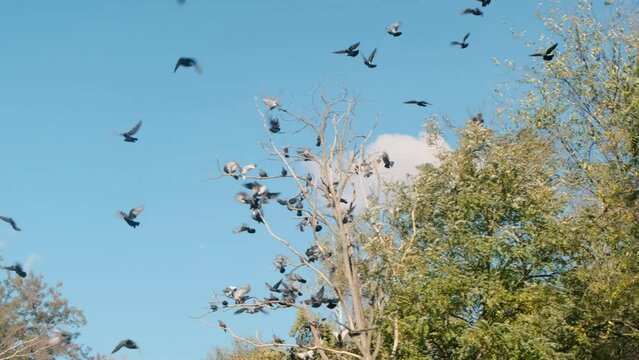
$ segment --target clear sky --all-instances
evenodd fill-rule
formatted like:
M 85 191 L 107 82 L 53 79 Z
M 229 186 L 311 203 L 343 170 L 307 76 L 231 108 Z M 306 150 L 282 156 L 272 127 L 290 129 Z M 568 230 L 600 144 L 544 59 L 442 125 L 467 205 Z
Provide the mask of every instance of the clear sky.
M 537 1 L 494 0 L 481 17 L 459 14 L 466 7 L 479 6 L 477 1 L 374 0 L 276 1 L 251 0 L 231 1 L 189 0 L 181 7 L 173 0 L 97 1 L 75 0 L 0 1 L 0 151 L 3 155 L 1 173 L 0 214 L 13 216 L 24 231 L 15 234 L 8 226 L 0 226 L 0 252 L 5 262 L 26 261 L 50 283 L 63 282 L 63 295 L 85 312 L 88 322 L 79 341 L 102 353 L 109 353 L 118 341 L 127 337 L 138 341 L 144 353 L 129 352 L 128 359 L 201 359 L 214 346 L 232 342 L 223 332 L 186 317 L 203 312 L 214 290 L 251 283 L 260 295 L 263 282 L 279 279 L 270 262 L 281 250 L 259 227 L 255 236 L 231 234 L 232 227 L 250 221 L 246 209 L 232 199 L 240 185 L 229 178 L 210 182 L 206 177 L 217 174 L 216 155 L 222 161 L 256 162 L 272 173 L 280 168 L 265 158 L 256 143 L 265 138 L 254 100 L 265 95 L 281 98 L 283 104 L 302 113 L 312 110 L 311 96 L 317 88 L 335 94 L 340 85 L 359 95 L 358 124 L 364 130 L 377 123 L 376 134 L 402 134 L 417 136 L 426 115 L 437 113 L 450 116 L 460 125 L 472 114 L 482 110 L 489 118 L 495 106 L 494 85 L 515 79 L 510 71 L 493 63 L 492 57 L 534 64 L 523 41 L 512 40 L 510 27 L 528 31 L 526 40 L 536 40 L 543 29 L 534 15 Z M 241 334 L 286 335 L 292 313 L 234 317 L 226 313 L 207 318 L 213 323 L 220 317 Z M 330 53 L 358 41 L 365 55 L 377 47 L 376 69 L 367 69 L 361 60 Z M 113 213 L 140 205 L 147 206 L 138 229 L 131 229 Z M 185 67 L 173 74 L 173 65 L 180 56 L 196 57 L 204 68 L 202 76 Z M 128 130 L 140 119 L 144 121 L 137 144 L 126 143 L 112 133 Z M 277 226 L 304 248 L 311 234 L 295 232 L 294 223 L 282 221 Z M 402 20 L 404 36 L 392 39 L 384 29 L 395 20 Z M 448 45 L 451 40 L 459 40 L 470 31 L 470 46 L 464 50 Z M 425 99 L 435 105 L 426 109 L 401 104 L 410 99 Z M 285 141 L 301 143 L 291 135 L 282 135 Z

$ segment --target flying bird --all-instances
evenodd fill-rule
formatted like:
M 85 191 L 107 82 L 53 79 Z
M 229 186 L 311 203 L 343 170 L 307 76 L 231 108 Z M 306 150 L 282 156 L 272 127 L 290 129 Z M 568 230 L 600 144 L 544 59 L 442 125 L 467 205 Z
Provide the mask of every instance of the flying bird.
M 376 50 L 378 50 L 375 48 L 368 58 L 367 58 L 362 55 L 363 59 L 364 57 L 364 62 L 366 66 L 370 68 L 374 68 L 378 66 L 377 65 L 372 63 L 376 54 Z
M 194 67 L 194 68 L 200 75 L 202 72 L 201 68 L 197 61 L 193 58 L 184 57 L 180 57 L 177 62 L 174 69 L 174 74 L 180 66 L 187 67 Z
M 271 110 L 279 106 L 281 106 L 280 105 L 277 99 L 273 99 L 266 97 L 265 97 L 262 99 L 265 105 Z
M 23 269 L 22 265 L 19 263 L 14 263 L 16 264 L 10 266 L 4 267 L 1 268 L 3 269 L 15 272 L 16 274 L 22 278 L 26 278 L 27 274 Z
M 481 2 L 482 6 L 483 7 L 484 7 L 488 6 L 491 2 L 491 0 L 477 0 Z
M 399 27 L 401 26 L 401 22 L 396 22 L 392 24 L 387 28 L 387 33 L 395 37 L 402 35 L 402 32 L 398 31 Z
M 139 131 L 139 130 L 142 124 L 142 123 L 141 119 L 135 126 L 128 131 L 120 134 L 120 135 L 124 137 L 124 141 L 133 143 L 137 141 L 139 139 L 133 136 L 134 135 Z
M 478 16 L 483 16 L 483 12 L 478 8 L 466 8 L 462 13 L 462 15 L 468 14 L 472 14 Z
M 383 152 L 382 155 L 382 159 L 385 168 L 390 168 L 394 165 L 394 161 L 391 161 L 387 152 Z
M 469 44 L 467 41 L 468 37 L 469 37 L 470 33 L 467 33 L 461 42 L 456 41 L 452 41 L 451 44 L 451 46 L 459 45 L 462 48 L 460 49 L 464 49 L 467 48 Z
M 546 53 L 536 53 L 529 55 L 532 57 L 542 57 L 544 61 L 548 61 L 552 60 L 554 56 L 553 52 L 556 48 L 558 45 L 558 43 L 556 43 L 553 45 L 544 52 Z
M 73 336 L 72 334 L 66 331 L 55 328 L 51 331 L 53 332 L 53 336 L 49 339 L 48 344 L 52 346 L 62 344 L 65 346 L 70 344 Z
M 115 353 L 124 347 L 130 349 L 139 349 L 138 345 L 132 340 L 128 339 L 127 339 L 120 341 L 116 346 L 112 352 L 112 354 Z
M 12 217 L 0 216 L 0 220 L 7 222 L 9 224 L 10 224 L 14 231 L 20 231 L 22 230 L 18 227 Z
M 404 104 L 414 104 L 421 107 L 425 107 L 432 104 L 426 101 L 420 100 L 408 100 L 410 101 L 405 101 Z
M 357 49 L 360 44 L 360 42 L 357 42 L 357 43 L 350 45 L 347 49 L 335 51 L 332 53 L 339 54 L 347 54 L 347 56 L 354 57 L 355 57 L 359 54 L 359 50 L 357 50 Z
M 238 227 L 233 230 L 233 233 L 240 233 L 245 231 L 251 234 L 255 233 L 256 231 L 256 230 L 245 223 L 242 224 L 242 225 Z
M 137 218 L 136 217 L 140 215 L 144 209 L 144 206 L 140 206 L 130 210 L 128 214 L 122 211 L 118 211 L 118 216 L 124 220 L 130 226 L 134 228 L 136 228 L 140 223 L 136 221 L 133 221 Z

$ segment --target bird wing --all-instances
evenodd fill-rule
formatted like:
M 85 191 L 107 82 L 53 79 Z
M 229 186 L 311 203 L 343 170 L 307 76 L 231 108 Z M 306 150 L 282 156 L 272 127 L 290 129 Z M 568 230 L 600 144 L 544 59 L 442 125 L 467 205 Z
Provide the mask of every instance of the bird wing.
M 125 345 L 126 341 L 124 340 L 123 340 L 119 342 L 116 346 L 112 352 L 112 354 L 118 351 L 119 350 Z
M 180 58 L 176 63 L 174 70 L 174 74 L 175 73 L 182 63 L 183 62 L 183 58 Z
M 194 60 L 194 67 L 196 71 L 198 74 L 202 74 L 202 68 L 200 64 Z
M 373 60 L 376 54 L 377 49 L 376 50 L 376 47 L 370 55 L 368 59 L 368 61 L 372 63 Z
M 396 22 L 392 24 L 391 23 L 390 27 L 389 27 L 392 32 L 397 32 L 397 31 L 401 25 L 401 22 Z
M 467 42 L 466 41 L 468 38 L 470 34 L 469 32 L 464 36 L 463 41 L 463 42 Z
M 544 55 L 540 53 L 535 53 L 528 56 L 535 57 L 540 57 Z
M 344 54 L 350 52 L 347 50 L 337 50 L 339 51 L 335 51 L 332 53 L 337 54 Z
M 355 43 L 348 47 L 348 50 L 351 51 L 355 50 L 360 44 L 360 42 L 356 42 L 358 43 Z
M 390 160 L 389 156 L 387 152 L 383 152 L 382 154 L 382 158 L 383 162 L 387 163 L 387 162 L 391 161 Z
M 144 210 L 144 206 L 140 206 L 135 208 L 134 208 L 130 210 L 129 215 L 132 218 L 134 218 L 138 216 Z
M 123 219 L 128 215 L 125 212 L 121 211 L 117 211 L 116 214 L 119 218 Z
M 408 100 L 410 101 L 405 101 L 404 104 L 417 104 L 417 101 L 415 100 Z
M 550 55 L 556 48 L 558 45 L 558 43 L 555 43 L 555 44 L 551 46 L 551 47 L 547 49 L 545 53 L 546 55 Z
M 451 46 L 459 45 L 463 45 L 459 42 L 457 41 L 453 41 L 449 44 L 451 44 Z
M 122 135 L 124 135 L 125 134 L 131 136 L 137 133 L 140 128 L 142 124 L 142 123 L 141 119 L 134 127 L 127 132 Z

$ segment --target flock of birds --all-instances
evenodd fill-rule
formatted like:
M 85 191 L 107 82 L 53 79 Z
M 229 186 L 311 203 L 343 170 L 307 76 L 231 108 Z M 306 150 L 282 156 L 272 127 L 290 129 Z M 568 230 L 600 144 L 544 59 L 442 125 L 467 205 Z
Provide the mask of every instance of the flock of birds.
M 258 167 L 255 163 L 241 166 L 239 162 L 231 161 L 224 165 L 222 175 L 237 179 L 256 179 L 243 185 L 251 193 L 241 192 L 236 195 L 237 201 L 248 206 L 251 213 L 251 218 L 258 223 L 264 223 L 262 205 L 274 199 L 280 204 L 296 214 L 300 221 L 297 226 L 302 233 L 307 226 L 315 232 L 320 232 L 322 227 L 318 220 L 305 210 L 303 191 L 288 199 L 279 199 L 280 193 L 273 192 L 256 180 L 291 177 L 284 167 L 277 176 L 269 176 L 265 170 L 260 169 L 257 178 L 249 174 Z M 249 295 L 252 286 L 248 285 L 242 287 L 228 286 L 221 292 L 228 300 L 211 302 L 208 314 L 216 311 L 221 307 L 236 306 L 235 314 L 245 313 L 249 314 L 264 313 L 268 309 L 286 308 L 296 303 L 298 297 L 303 296 L 298 284 L 303 284 L 307 281 L 295 271 L 303 265 L 298 265 L 286 276 L 287 280 L 281 279 L 273 284 L 265 283 L 270 295 L 260 300 Z M 327 309 L 333 309 L 339 304 L 339 299 L 327 295 L 323 285 L 319 290 L 301 303 L 316 308 L 325 305 Z M 141 224 L 136 219 L 144 210 L 143 205 L 126 212 L 118 210 L 117 215 L 134 229 Z M 313 244 L 305 252 L 307 263 L 330 257 L 331 252 Z M 174 74 L 180 67 L 193 68 L 197 73 L 202 73 L 202 69 L 196 59 L 189 57 L 180 57 L 174 67 Z M 55 328 L 49 344 L 69 344 L 72 338 L 72 334 Z M 342 330 L 334 333 L 339 344 L 348 336 L 357 336 L 367 329 L 352 329 L 341 323 Z M 139 140 L 135 136 L 143 125 L 141 120 L 128 131 L 118 134 L 124 138 L 124 142 L 133 143 Z M 348 207 L 342 220 L 345 224 L 353 220 L 354 203 L 341 198 L 338 204 L 329 204 L 329 206 L 338 206 L 342 204 Z M 284 274 L 292 261 L 283 255 L 278 255 L 272 263 L 280 274 Z M 332 52 L 355 58 L 360 54 L 359 41 L 343 49 Z M 372 175 L 374 164 L 364 162 L 355 166 L 355 173 L 368 177 Z M 551 61 L 558 44 L 556 43 L 544 51 L 532 54 L 531 57 L 540 57 L 545 61 Z M 13 265 L 0 267 L 25 279 L 27 274 L 20 262 Z M 132 349 L 139 349 L 138 343 L 130 339 L 124 339 L 117 344 L 112 353 L 116 352 L 123 348 Z M 315 158 L 309 147 L 297 149 L 297 159 L 303 161 L 311 161 Z M 276 109 L 286 113 L 277 99 L 263 97 L 263 102 L 269 111 Z M 387 27 L 386 32 L 394 38 L 402 35 L 401 22 L 396 22 Z M 362 55 L 364 64 L 373 70 L 378 65 L 374 63 L 377 47 L 367 57 Z M 278 118 L 270 117 L 268 130 L 275 134 L 282 130 Z M 450 46 L 459 46 L 462 50 L 469 46 L 470 31 L 459 41 L 452 41 Z M 243 222 L 232 233 L 256 233 L 256 229 Z M 390 168 L 395 164 L 384 151 L 377 160 L 386 168 Z M 9 224 L 14 231 L 22 231 L 13 218 L 0 215 L 0 220 Z M 461 13 L 483 17 L 483 11 L 478 8 L 467 8 Z M 433 104 L 424 100 L 408 100 L 403 103 L 425 107 Z M 311 350 L 293 354 L 300 359 L 311 359 L 315 354 Z M 481 113 L 471 118 L 472 122 L 483 124 L 483 117 Z M 310 172 L 304 179 L 307 188 L 312 185 L 313 178 Z M 281 149 L 285 158 L 291 157 L 288 145 Z M 285 343 L 282 339 L 273 334 L 273 343 L 276 345 Z M 220 319 L 217 326 L 226 332 L 229 327 Z M 482 8 L 488 6 L 492 0 L 476 0 L 481 2 Z M 320 318 L 313 326 L 318 326 L 326 318 Z M 322 181 L 322 186 L 327 190 L 332 187 Z M 321 146 L 321 140 L 318 136 L 315 146 Z M 178 4 L 184 4 L 186 0 L 178 0 Z M 304 344 L 298 343 L 299 347 L 303 348 Z M 253 303 L 246 303 L 252 299 Z

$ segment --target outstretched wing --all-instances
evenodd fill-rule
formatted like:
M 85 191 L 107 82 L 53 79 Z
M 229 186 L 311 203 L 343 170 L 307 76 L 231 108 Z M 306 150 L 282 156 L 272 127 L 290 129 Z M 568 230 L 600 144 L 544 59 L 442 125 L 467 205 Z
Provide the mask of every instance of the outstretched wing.
M 144 206 L 141 206 L 134 208 L 130 210 L 129 215 L 130 218 L 134 219 L 144 210 Z
M 122 341 L 120 341 L 116 346 L 112 352 L 112 354 L 118 351 L 124 346 L 126 341 L 124 340 Z
M 461 45 L 461 43 L 457 41 L 453 41 L 450 43 L 452 45 L 450 46 Z
M 175 67 L 174 68 L 174 74 L 177 70 L 181 65 L 183 61 L 183 58 L 180 58 L 176 63 Z
M 558 45 L 558 43 L 555 43 L 555 44 L 551 46 L 551 47 L 547 49 L 545 54 L 548 55 L 549 55 L 555 50 Z
M 353 44 L 347 48 L 349 49 L 347 50 L 351 51 L 355 50 L 360 44 L 360 42 L 356 42 L 358 43 Z
M 377 49 L 375 48 L 371 54 L 370 55 L 368 59 L 368 61 L 372 63 L 374 58 L 376 54 Z
M 417 101 L 415 100 L 408 100 L 410 101 L 405 101 L 404 104 L 417 104 Z
M 337 50 L 339 51 L 335 51 L 332 53 L 337 54 L 345 54 L 349 52 L 348 50 Z
M 142 124 L 142 123 L 141 119 L 134 127 L 124 134 L 131 136 L 137 133 L 139 130 Z
M 390 27 L 389 27 L 392 32 L 397 32 L 400 26 L 401 26 L 401 22 L 396 22 L 392 24 L 391 23 Z
M 470 34 L 469 32 L 464 36 L 463 41 L 463 42 L 467 42 L 466 41 L 468 38 Z

